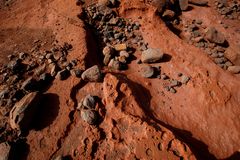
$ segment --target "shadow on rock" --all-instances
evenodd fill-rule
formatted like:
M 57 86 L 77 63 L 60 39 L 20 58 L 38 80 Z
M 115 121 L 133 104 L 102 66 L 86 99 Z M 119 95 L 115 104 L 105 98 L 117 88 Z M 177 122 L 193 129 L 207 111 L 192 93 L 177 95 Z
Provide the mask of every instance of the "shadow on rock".
M 187 144 L 197 159 L 202 159 L 215 160 L 216 158 L 215 156 L 211 154 L 208 150 L 208 146 L 204 143 L 200 141 L 193 137 L 191 132 L 173 127 L 161 121 L 154 116 L 153 111 L 151 108 L 151 99 L 152 97 L 149 91 L 144 87 L 142 85 L 132 81 L 128 79 L 125 75 L 115 74 L 121 81 L 127 83 L 130 88 L 132 91 L 133 95 L 136 99 L 136 101 L 141 108 L 144 112 L 145 114 L 145 118 L 144 116 L 143 121 L 147 122 L 149 125 L 153 126 L 156 130 L 160 130 L 160 129 L 157 124 L 159 124 L 165 127 L 173 132 L 176 137 L 177 138 Z M 154 122 L 151 121 L 153 120 Z
M 40 101 L 37 113 L 34 119 L 32 126 L 33 129 L 37 130 L 41 130 L 50 125 L 56 118 L 58 114 L 59 110 L 59 104 L 60 104 L 59 100 L 59 96 L 56 94 L 50 93 L 46 93 L 48 94 L 43 94 L 41 98 L 40 97 Z
M 11 152 L 10 150 L 9 160 L 26 160 L 29 152 L 29 146 L 26 142 L 26 139 L 21 139 L 19 140 L 13 144 L 12 145 Z

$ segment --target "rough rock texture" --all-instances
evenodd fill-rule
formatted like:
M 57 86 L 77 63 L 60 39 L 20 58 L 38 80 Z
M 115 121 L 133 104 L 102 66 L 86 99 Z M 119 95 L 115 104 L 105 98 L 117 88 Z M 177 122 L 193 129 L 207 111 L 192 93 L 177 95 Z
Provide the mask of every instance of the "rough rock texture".
M 101 72 L 98 66 L 96 65 L 92 66 L 92 67 L 87 69 L 87 70 L 83 72 L 81 76 L 83 80 L 93 82 L 97 82 L 101 80 Z
M 158 61 L 162 59 L 164 54 L 162 53 L 161 49 L 150 48 L 142 52 L 141 59 L 142 62 L 145 63 L 152 63 Z
M 155 68 L 161 66 L 162 75 L 181 81 L 181 77 L 177 77 L 178 73 L 192 77 L 190 81 L 178 88 L 175 94 L 165 90 L 165 86 L 169 86 L 169 78 L 165 79 L 154 78 L 150 79 L 144 78 L 139 74 L 140 65 L 136 61 L 141 58 L 141 52 L 137 49 L 133 56 L 133 60 L 126 71 L 113 72 L 105 77 L 104 83 L 89 83 L 73 76 L 64 81 L 54 80 L 45 92 L 42 108 L 37 116 L 39 120 L 34 129 L 30 130 L 23 145 L 18 152 L 14 152 L 16 159 L 42 160 L 55 158 L 59 156 L 63 159 L 97 159 L 101 158 L 112 159 L 138 159 L 180 159 L 200 159 L 239 159 L 240 137 L 239 117 L 240 113 L 240 93 L 239 74 L 234 75 L 218 66 L 209 58 L 208 51 L 186 42 L 182 35 L 185 29 L 181 21 L 191 21 L 201 19 L 203 27 L 213 26 L 224 35 L 229 44 L 235 51 L 240 41 L 239 20 L 225 18 L 215 10 L 215 1 L 209 1 L 208 7 L 189 6 L 188 10 L 179 15 L 180 21 L 177 30 L 171 27 L 168 22 L 162 20 L 156 13 L 156 8 L 148 4 L 149 1 L 136 0 L 121 0 L 120 8 L 114 8 L 120 17 L 128 18 L 141 24 L 140 31 L 149 48 L 160 48 L 169 55 L 159 62 L 152 64 Z M 102 67 L 101 51 L 98 47 L 94 33 L 78 18 L 82 8 L 69 1 L 51 0 L 26 0 L 22 1 L 1 1 L 0 46 L 0 64 L 4 66 L 9 56 L 15 51 L 32 50 L 32 44 L 37 38 L 41 41 L 39 45 L 50 49 L 55 40 L 59 43 L 71 42 L 73 49 L 68 59 L 78 59 L 80 63 L 76 66 L 82 70 L 97 64 Z M 76 109 L 78 103 L 88 94 L 95 95 L 101 98 L 96 106 L 100 118 L 96 125 L 90 125 L 82 120 L 80 112 Z M 7 128 L 8 118 L 1 116 L 1 128 Z M 11 141 L 11 129 L 6 129 L 7 140 Z M 95 1 L 86 0 L 87 6 Z M 105 74 L 110 70 L 103 67 Z M 199 38 L 200 42 L 205 44 L 204 39 Z M 9 76 L 1 74 L 1 78 Z M 222 55 L 222 51 L 215 51 Z M 177 20 L 172 20 L 177 24 Z
M 29 126 L 35 116 L 37 109 L 38 111 L 39 97 L 39 93 L 37 92 L 34 92 L 30 93 L 24 97 L 17 103 L 15 105 L 11 111 L 10 112 L 10 124 L 13 130 L 14 129 L 21 129 L 25 130 L 28 129 Z
M 219 44 L 224 44 L 225 40 L 226 42 L 224 35 L 213 27 L 210 27 L 207 32 L 206 35 L 206 39 L 210 41 L 211 42 Z
M 0 143 L 0 160 L 8 160 L 10 151 L 11 148 L 9 144 L 5 142 L 6 143 Z

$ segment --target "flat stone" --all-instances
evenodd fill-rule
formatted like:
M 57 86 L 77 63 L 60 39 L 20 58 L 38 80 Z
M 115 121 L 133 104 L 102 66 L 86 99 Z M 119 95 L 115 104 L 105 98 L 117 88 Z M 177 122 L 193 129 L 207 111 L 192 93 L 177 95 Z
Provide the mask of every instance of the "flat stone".
M 232 73 L 235 74 L 236 74 L 240 73 L 240 66 L 229 66 L 227 70 Z
M 81 77 L 84 81 L 97 82 L 101 80 L 102 76 L 101 72 L 98 66 L 96 65 L 92 66 L 91 68 L 89 68 L 82 73 Z
M 188 0 L 179 0 L 179 4 L 180 8 L 182 11 L 186 11 L 188 8 Z
M 25 96 L 18 102 L 16 103 L 10 112 L 10 125 L 12 129 L 16 129 L 20 130 L 25 129 L 23 130 L 28 129 L 28 128 L 34 117 L 36 113 L 38 107 L 39 99 L 39 92 L 31 92 Z
M 84 98 L 82 103 L 84 107 L 88 108 L 89 109 L 95 109 L 96 103 L 95 98 L 91 95 L 90 94 L 88 95 Z
M 149 78 L 153 76 L 154 74 L 154 68 L 149 65 L 142 65 L 140 69 L 140 70 L 142 77 Z
M 81 112 L 81 118 L 86 122 L 91 125 L 95 124 L 97 121 L 98 116 L 96 111 L 92 110 L 87 110 L 83 109 Z
M 151 63 L 156 62 L 162 59 L 164 54 L 162 52 L 160 49 L 156 49 L 150 48 L 142 52 L 141 59 L 142 62 L 145 63 Z
M 217 30 L 213 27 L 210 27 L 206 33 L 206 34 L 205 38 L 211 42 L 213 43 L 220 44 L 220 45 L 225 43 L 226 40 L 223 34 Z
M 0 144 L 0 160 L 8 160 L 9 159 L 9 155 L 11 148 L 11 146 L 6 142 L 4 142 Z
M 127 45 L 124 43 L 120 44 L 118 44 L 114 45 L 114 49 L 117 51 L 122 51 L 127 49 Z

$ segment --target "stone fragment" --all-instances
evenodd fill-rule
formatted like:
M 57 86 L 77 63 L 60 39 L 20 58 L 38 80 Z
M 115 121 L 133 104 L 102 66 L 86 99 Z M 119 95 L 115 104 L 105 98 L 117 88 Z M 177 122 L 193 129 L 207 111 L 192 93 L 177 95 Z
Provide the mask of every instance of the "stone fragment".
M 211 27 L 207 30 L 205 38 L 211 42 L 213 43 L 220 44 L 220 45 L 224 44 L 226 40 L 223 34 L 217 30 L 213 27 Z
M 181 83 L 183 84 L 187 84 L 190 79 L 191 78 L 185 75 L 184 74 L 181 78 Z
M 83 100 L 83 103 L 82 101 L 83 106 L 89 109 L 95 109 L 96 103 L 95 99 L 92 95 L 88 94 Z
M 163 18 L 171 20 L 169 19 L 173 19 L 174 15 L 175 17 L 175 12 L 171 10 L 166 9 L 163 13 L 162 16 Z
M 10 125 L 12 129 L 24 130 L 28 128 L 34 117 L 36 113 L 38 107 L 39 99 L 39 92 L 31 92 L 25 96 L 18 102 L 16 103 L 10 112 Z
M 121 64 L 118 60 L 112 59 L 111 59 L 108 65 L 108 67 L 114 70 L 120 70 L 121 68 Z
M 81 78 L 85 81 L 96 82 L 100 81 L 102 77 L 101 72 L 98 66 L 96 65 L 92 66 L 91 68 L 89 68 L 82 73 Z
M 102 54 L 106 56 L 107 55 L 113 55 L 114 53 L 114 51 L 112 47 L 110 46 L 106 46 L 105 48 L 104 46 L 102 53 L 104 53 Z
M 149 78 L 153 76 L 154 74 L 154 68 L 149 65 L 142 65 L 140 69 L 140 70 L 142 77 Z
M 11 146 L 6 142 L 4 142 L 0 144 L 0 160 L 8 160 L 9 159 L 9 155 L 11 148 Z
M 127 45 L 124 43 L 120 44 L 118 44 L 114 45 L 114 49 L 117 51 L 122 51 L 127 49 Z
M 227 70 L 232 73 L 235 74 L 236 74 L 240 73 L 240 66 L 229 66 Z
M 89 110 L 84 109 L 82 110 L 81 111 L 81 118 L 86 122 L 91 125 L 95 124 L 97 121 L 98 116 L 96 111 L 92 110 L 87 109 Z
M 156 49 L 150 48 L 142 52 L 141 59 L 142 62 L 145 63 L 151 63 L 156 62 L 162 59 L 164 54 L 162 52 L 160 49 Z

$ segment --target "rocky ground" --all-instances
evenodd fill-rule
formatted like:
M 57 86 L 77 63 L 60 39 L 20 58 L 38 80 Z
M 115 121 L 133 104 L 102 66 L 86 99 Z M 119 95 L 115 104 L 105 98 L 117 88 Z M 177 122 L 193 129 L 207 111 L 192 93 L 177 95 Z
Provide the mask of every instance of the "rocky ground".
M 36 160 L 49 159 L 53 160 L 72 159 L 166 159 L 231 159 L 236 160 L 240 159 L 240 81 L 240 2 L 236 0 L 119 0 L 81 0 L 75 1 L 51 0 L 2 0 L 0 4 L 0 107 L 0 159 L 7 160 L 23 159 Z

